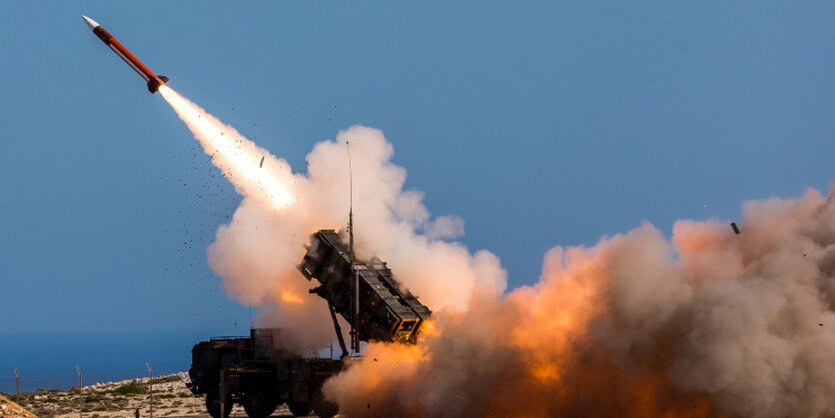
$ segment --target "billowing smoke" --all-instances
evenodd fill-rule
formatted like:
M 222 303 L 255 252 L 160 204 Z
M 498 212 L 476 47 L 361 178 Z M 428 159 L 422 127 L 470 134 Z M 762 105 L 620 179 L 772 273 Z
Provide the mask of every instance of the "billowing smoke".
M 230 223 L 221 227 L 208 252 L 210 265 L 223 278 L 226 291 L 242 303 L 260 307 L 265 324 L 301 329 L 302 345 L 330 341 L 333 331 L 323 302 L 306 293 L 311 285 L 295 270 L 311 231 L 345 225 L 348 206 L 347 140 L 351 143 L 354 171 L 354 195 L 357 247 L 362 257 L 376 255 L 389 262 L 397 277 L 436 312 L 433 321 L 425 325 L 417 346 L 370 343 L 364 358 L 327 382 L 325 390 L 347 416 L 455 417 L 464 416 L 610 416 L 747 416 L 754 417 L 835 416 L 835 203 L 812 189 L 798 200 L 773 198 L 744 204 L 739 236 L 724 222 L 680 221 L 674 225 L 671 241 L 652 225 L 644 224 L 625 234 L 605 238 L 593 247 L 556 247 L 546 254 L 540 282 L 504 293 L 505 275 L 496 256 L 484 251 L 471 254 L 463 245 L 448 241 L 462 233 L 462 220 L 452 217 L 430 218 L 418 192 L 404 190 L 405 170 L 391 163 L 392 147 L 378 130 L 358 126 L 339 133 L 334 141 L 319 142 L 307 158 L 307 174 L 293 174 L 289 166 L 171 91 L 163 93 L 244 198 Z
M 496 256 L 486 251 L 471 254 L 462 244 L 446 241 L 463 233 L 463 223 L 459 218 L 447 216 L 432 219 L 422 202 L 422 193 L 403 189 L 406 171 L 392 163 L 393 149 L 379 130 L 358 126 L 339 132 L 335 140 L 318 143 L 307 157 L 307 174 L 293 174 L 287 162 L 274 156 L 164 85 L 160 91 L 192 131 L 214 163 L 244 197 L 229 224 L 221 226 L 208 252 L 209 265 L 223 280 L 223 289 L 243 304 L 260 307 L 262 326 L 279 326 L 293 330 L 302 349 L 326 344 L 334 339 L 333 327 L 324 300 L 307 292 L 312 286 L 297 270 L 310 235 L 321 228 L 341 229 L 346 225 L 349 206 L 348 141 L 352 157 L 355 238 L 358 257 L 378 256 L 394 267 L 397 278 L 434 310 L 462 310 L 475 290 L 498 295 L 505 290 L 506 276 Z
M 434 330 L 423 335 L 422 344 L 416 349 L 375 343 L 367 351 L 376 361 L 359 362 L 327 384 L 327 391 L 350 416 L 703 416 L 798 417 L 835 416 L 835 315 L 835 203 L 812 189 L 798 200 L 769 199 L 744 204 L 740 236 L 724 222 L 677 221 L 671 243 L 655 228 L 647 223 L 625 234 L 603 239 L 594 247 L 553 248 L 546 256 L 542 276 L 536 286 L 519 288 L 501 296 L 472 299 L 466 311 L 438 313 Z

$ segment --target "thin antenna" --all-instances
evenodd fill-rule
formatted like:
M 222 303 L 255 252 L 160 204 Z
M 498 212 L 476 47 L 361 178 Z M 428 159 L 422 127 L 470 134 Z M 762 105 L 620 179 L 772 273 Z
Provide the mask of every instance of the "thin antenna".
M 349 141 L 346 141 L 347 151 L 348 156 L 349 174 L 349 230 L 351 242 L 351 255 L 353 258 L 353 234 L 352 215 L 352 211 L 353 203 L 352 205 L 353 191 L 352 168 L 352 162 L 350 149 L 350 145 Z
M 15 402 L 20 403 L 20 373 L 17 372 L 17 366 L 15 366 Z
M 351 267 L 351 271 L 353 278 L 352 284 L 353 288 L 352 309 L 353 313 L 351 328 L 351 348 L 354 353 L 359 353 L 358 323 L 359 319 L 359 286 L 357 272 L 355 268 L 354 239 L 353 214 L 353 190 L 352 167 L 352 162 L 349 141 L 346 142 L 348 154 L 349 176 L 349 220 L 348 224 L 349 238 L 349 246 Z

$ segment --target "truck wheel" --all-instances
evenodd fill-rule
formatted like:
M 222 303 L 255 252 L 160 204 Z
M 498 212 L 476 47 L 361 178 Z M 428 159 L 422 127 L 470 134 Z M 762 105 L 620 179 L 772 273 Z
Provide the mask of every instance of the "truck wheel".
M 264 418 L 269 417 L 276 409 L 277 405 L 268 392 L 256 390 L 247 394 L 243 402 L 244 409 L 248 417 L 253 418 Z
M 221 406 L 220 397 L 217 390 L 206 393 L 206 408 L 209 414 L 213 418 L 221 418 L 220 410 Z M 233 403 L 231 399 L 227 399 L 224 405 L 224 411 L 223 418 L 229 417 L 232 409 Z
M 335 416 L 338 412 L 338 407 L 336 404 L 320 399 L 313 405 L 313 409 L 317 416 L 323 418 L 331 418 Z
M 288 404 L 289 409 L 292 414 L 298 417 L 305 417 L 311 415 L 312 409 L 309 402 L 297 401 L 289 401 Z

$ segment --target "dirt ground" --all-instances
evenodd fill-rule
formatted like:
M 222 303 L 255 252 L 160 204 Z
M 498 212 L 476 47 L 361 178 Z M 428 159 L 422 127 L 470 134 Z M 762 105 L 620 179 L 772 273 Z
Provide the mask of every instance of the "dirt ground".
M 33 418 L 36 416 L 11 400 L 1 395 L 0 396 L 0 417 L 12 417 L 29 418 Z
M 20 393 L 19 405 L 39 417 L 78 418 L 80 408 L 84 418 L 102 418 L 119 417 L 134 418 L 137 408 L 141 417 L 151 417 L 151 400 L 153 396 L 153 417 L 209 417 L 206 411 L 203 396 L 194 396 L 185 385 L 188 380 L 188 375 L 184 372 L 154 378 L 152 384 L 145 378 L 85 386 L 80 393 L 77 388 L 67 391 L 42 389 L 35 392 Z M 274 412 L 273 417 L 294 417 L 284 404 Z M 232 417 L 247 417 L 239 404 L 234 406 Z M 29 418 L 33 416 L 5 414 L 0 410 L 0 418 L 19 416 Z

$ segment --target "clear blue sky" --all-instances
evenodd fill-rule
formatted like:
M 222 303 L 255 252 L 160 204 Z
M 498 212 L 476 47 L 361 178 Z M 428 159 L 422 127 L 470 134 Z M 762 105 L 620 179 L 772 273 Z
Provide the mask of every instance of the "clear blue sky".
M 536 282 L 544 252 L 554 245 L 592 244 L 604 235 L 626 231 L 647 219 L 667 232 L 676 218 L 736 218 L 740 201 L 774 195 L 798 195 L 808 186 L 825 188 L 833 177 L 835 88 L 835 2 L 754 2 L 732 5 L 721 2 L 507 2 L 480 1 L 362 2 L 300 1 L 238 2 L 45 2 L 11 1 L 0 4 L 0 126 L 3 161 L 0 165 L 0 331 L 157 330 L 246 326 L 248 310 L 227 299 L 206 264 L 204 249 L 240 199 L 206 159 L 187 129 L 160 97 L 149 95 L 140 79 L 97 40 L 80 20 L 83 13 L 99 21 L 154 70 L 171 78 L 171 86 L 300 169 L 312 145 L 357 122 L 382 129 L 395 147 L 395 161 L 409 171 L 408 186 L 426 191 L 426 205 L 434 214 L 458 214 L 466 220 L 466 245 L 495 251 L 509 271 L 511 287 Z

